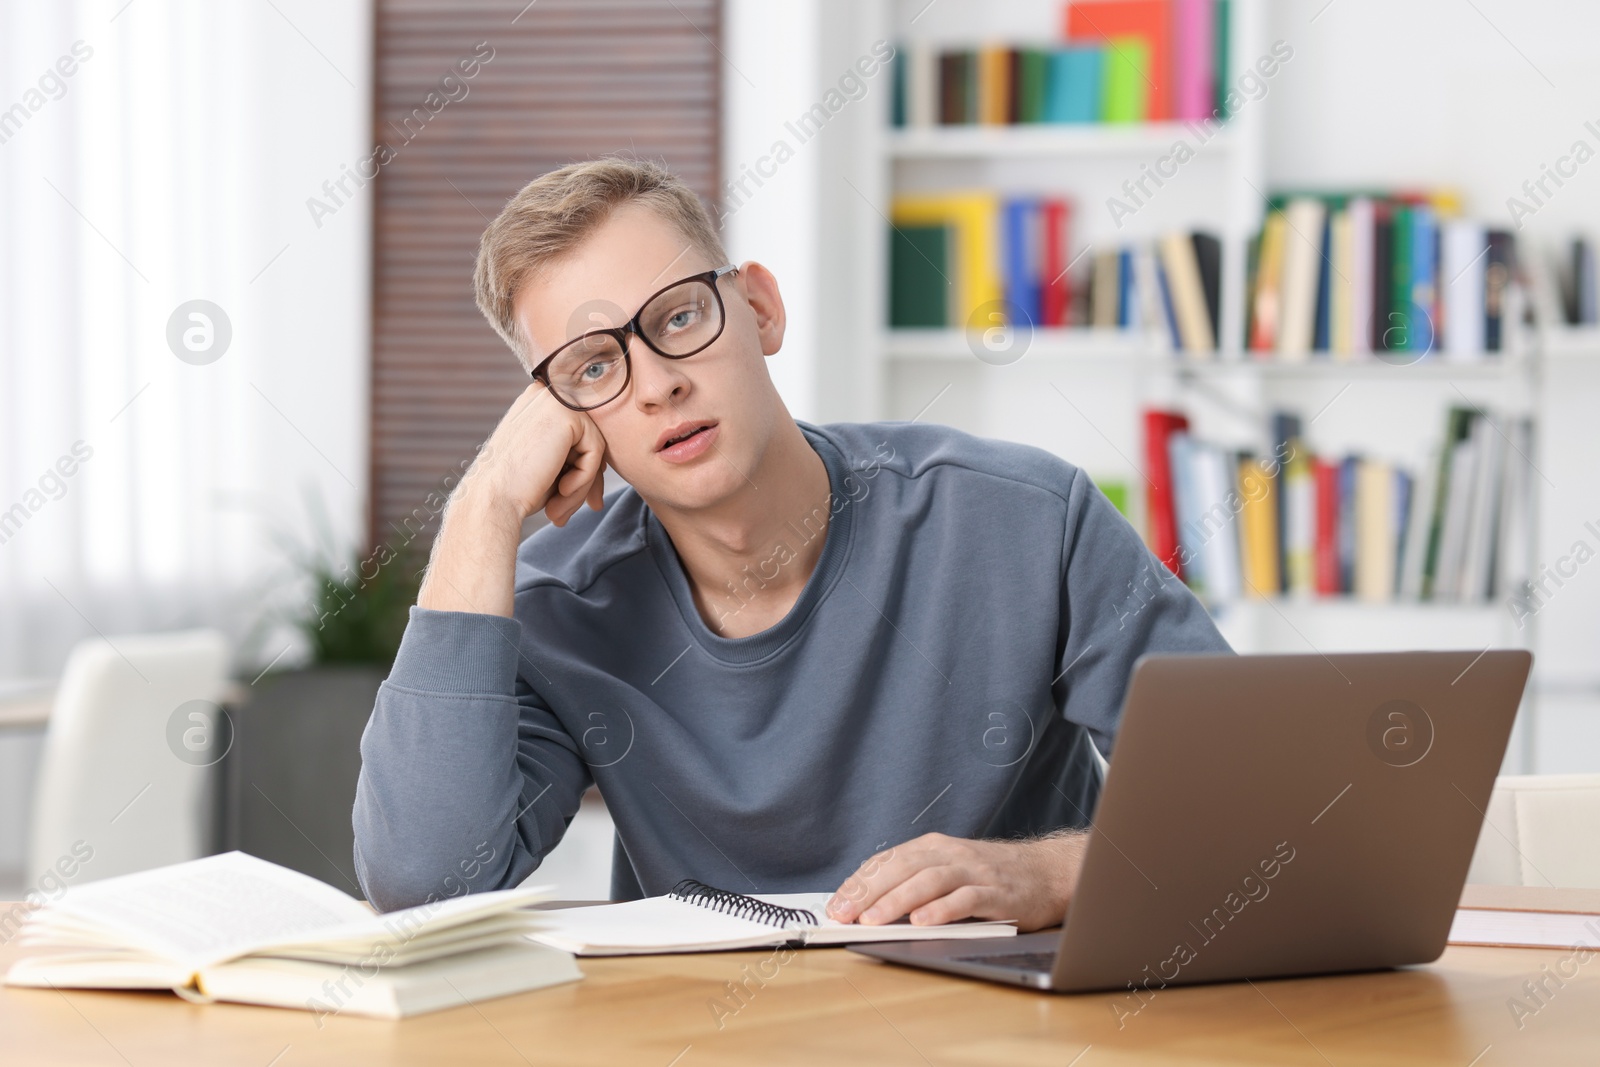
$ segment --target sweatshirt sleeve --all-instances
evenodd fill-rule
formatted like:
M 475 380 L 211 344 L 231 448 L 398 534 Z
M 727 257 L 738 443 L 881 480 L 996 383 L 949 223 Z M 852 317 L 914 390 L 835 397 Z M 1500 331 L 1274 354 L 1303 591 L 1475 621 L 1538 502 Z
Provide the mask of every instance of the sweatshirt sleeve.
M 368 899 L 383 912 L 471 892 L 512 887 L 527 877 L 561 838 L 592 778 L 575 745 L 551 710 L 522 679 L 521 623 L 514 618 L 413 608 L 394 666 L 381 688 L 361 743 L 362 762 L 353 812 L 355 869 Z
M 1126 690 L 1136 659 L 1147 652 L 1229 653 L 1233 652 L 1198 599 L 1146 546 L 1132 526 L 1082 471 L 1076 470 L 1070 490 L 1063 550 L 1057 672 L 1052 693 L 1065 718 L 1086 728 L 1103 755 L 1110 756 Z

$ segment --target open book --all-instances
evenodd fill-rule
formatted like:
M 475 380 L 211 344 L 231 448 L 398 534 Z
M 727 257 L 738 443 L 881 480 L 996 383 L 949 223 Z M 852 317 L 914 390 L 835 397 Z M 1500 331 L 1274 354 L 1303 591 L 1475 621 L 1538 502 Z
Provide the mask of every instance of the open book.
M 47 951 L 18 960 L 6 974 L 6 984 L 64 988 L 170 989 L 188 997 L 397 1018 L 582 978 L 570 954 L 526 940 L 549 913 L 524 910 L 551 895 L 547 886 L 465 895 L 383 915 L 322 882 L 244 853 L 229 853 L 77 886 L 28 916 L 18 941 Z
M 1600 947 L 1600 890 L 1527 886 L 1468 885 L 1464 889 L 1447 941 L 1453 944 L 1548 948 Z
M 963 922 L 933 926 L 914 926 L 905 921 L 877 926 L 840 923 L 825 916 L 830 893 L 779 894 L 751 896 L 719 890 L 687 879 L 664 896 L 614 904 L 565 909 L 546 913 L 550 921 L 529 936 L 539 943 L 584 956 L 624 955 L 732 950 L 798 943 L 804 945 L 841 945 L 873 941 L 961 939 L 1016 935 L 1014 922 Z

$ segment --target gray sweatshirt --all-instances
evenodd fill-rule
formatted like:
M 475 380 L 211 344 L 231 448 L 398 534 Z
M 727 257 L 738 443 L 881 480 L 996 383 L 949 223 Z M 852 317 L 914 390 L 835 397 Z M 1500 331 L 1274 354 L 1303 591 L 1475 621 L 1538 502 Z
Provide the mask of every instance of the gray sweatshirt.
M 520 883 L 558 842 L 590 782 L 597 784 L 617 827 L 612 880 L 615 900 L 663 893 L 685 876 L 738 892 L 832 891 L 875 851 L 933 831 L 964 837 L 1012 837 L 1089 824 L 1102 777 L 1091 743 L 1110 755 L 1132 664 L 1147 651 L 1229 651 L 1201 604 L 1160 563 L 1084 472 L 1042 450 L 918 423 L 799 425 L 826 465 L 833 495 L 827 508 L 790 525 L 792 539 L 747 573 L 714 611 L 737 612 L 813 538 L 824 537 L 819 561 L 791 611 L 777 624 L 748 638 L 722 638 L 702 620 L 671 539 L 633 489 L 608 494 L 605 508 L 538 531 L 519 547 L 513 618 L 413 608 L 400 650 L 365 732 L 354 816 L 356 870 L 370 901 L 383 910 Z

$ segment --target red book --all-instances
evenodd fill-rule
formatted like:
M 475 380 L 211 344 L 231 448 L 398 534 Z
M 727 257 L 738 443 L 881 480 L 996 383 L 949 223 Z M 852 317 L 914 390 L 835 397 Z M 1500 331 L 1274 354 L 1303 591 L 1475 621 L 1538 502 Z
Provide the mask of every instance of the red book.
M 1341 591 L 1341 578 L 1339 554 L 1339 531 L 1340 509 L 1339 491 L 1340 465 L 1314 457 L 1315 500 L 1314 576 L 1315 590 L 1318 595 L 1338 595 Z
M 1182 578 L 1176 513 L 1168 439 L 1175 433 L 1188 430 L 1188 419 L 1180 412 L 1147 409 L 1144 413 L 1147 496 L 1147 541 L 1151 549 L 1173 574 Z
M 1065 6 L 1065 36 L 1071 42 L 1103 44 L 1116 37 L 1133 36 L 1143 38 L 1147 43 L 1150 54 L 1149 120 L 1165 121 L 1173 118 L 1173 68 L 1170 0 L 1075 0 Z
M 1068 225 L 1070 218 L 1070 206 L 1066 200 L 1058 198 L 1047 198 L 1041 201 L 1041 224 L 1043 228 L 1043 242 L 1041 312 L 1041 326 L 1058 327 L 1067 325 L 1070 302 L 1070 280 L 1068 276 Z

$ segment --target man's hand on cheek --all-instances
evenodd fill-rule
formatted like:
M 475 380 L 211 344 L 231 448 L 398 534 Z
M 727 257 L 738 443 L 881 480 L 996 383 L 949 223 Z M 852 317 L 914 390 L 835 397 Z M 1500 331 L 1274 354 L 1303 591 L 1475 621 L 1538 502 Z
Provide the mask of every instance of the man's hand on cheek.
M 871 857 L 836 891 L 827 908 L 830 919 L 876 926 L 908 916 L 913 925 L 936 925 L 968 918 L 1016 920 L 1021 931 L 1033 930 L 1061 923 L 1076 880 L 1087 835 L 1076 833 L 1012 842 L 969 840 L 935 833 L 922 836 Z

